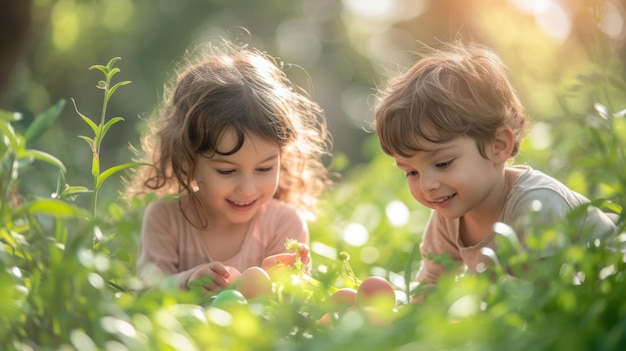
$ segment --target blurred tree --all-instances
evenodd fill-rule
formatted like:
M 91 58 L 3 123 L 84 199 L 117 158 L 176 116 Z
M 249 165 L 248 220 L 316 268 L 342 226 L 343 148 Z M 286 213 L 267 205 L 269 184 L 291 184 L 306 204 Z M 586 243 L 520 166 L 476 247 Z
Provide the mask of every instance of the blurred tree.
M 0 107 L 3 106 L 5 91 L 8 87 L 10 79 L 12 76 L 14 67 L 21 57 L 30 38 L 30 27 L 31 21 L 30 17 L 31 7 L 31 0 L 16 1 L 6 0 L 0 5 L 3 9 L 0 15 Z
M 593 59 L 607 59 L 614 50 L 623 54 L 626 38 L 624 0 L 507 0 L 470 1 L 456 0 L 300 0 L 289 2 L 274 0 L 240 2 L 220 0 L 40 0 L 32 4 L 32 13 L 35 42 L 16 71 L 13 83 L 8 93 L 10 108 L 25 113 L 24 125 L 30 122 L 35 115 L 60 99 L 75 98 L 81 112 L 89 115 L 100 109 L 101 97 L 95 87 L 97 73 L 86 70 L 93 64 L 102 64 L 115 55 L 122 57 L 120 79 L 131 80 L 132 84 L 123 88 L 109 104 L 110 115 L 124 117 L 127 128 L 113 128 L 110 139 L 103 143 L 102 161 L 104 166 L 126 162 L 130 156 L 127 143 L 137 144 L 142 117 L 146 119 L 159 101 L 163 84 L 187 48 L 210 37 L 236 35 L 236 28 L 243 27 L 250 32 L 250 44 L 268 52 L 288 64 L 289 74 L 298 84 L 309 90 L 326 111 L 330 129 L 335 139 L 335 151 L 346 155 L 351 165 L 369 161 L 377 150 L 364 147 L 364 141 L 374 136 L 368 132 L 372 118 L 373 95 L 387 77 L 412 63 L 423 46 L 436 47 L 439 42 L 460 38 L 490 45 L 502 56 L 531 115 L 536 122 L 553 119 L 562 114 L 557 94 L 567 80 L 589 70 Z M 38 142 L 69 164 L 71 183 L 80 183 L 89 178 L 88 166 L 89 150 L 77 147 L 72 136 L 86 133 L 73 110 L 68 108 L 64 111 L 59 123 Z M 524 158 L 539 167 L 546 163 L 557 171 L 562 163 L 549 159 L 540 151 L 523 153 Z M 579 105 L 588 108 L 588 101 L 580 98 L 570 101 Z M 550 139 L 540 143 L 544 149 L 556 140 Z M 566 140 L 563 147 L 569 146 L 573 140 Z

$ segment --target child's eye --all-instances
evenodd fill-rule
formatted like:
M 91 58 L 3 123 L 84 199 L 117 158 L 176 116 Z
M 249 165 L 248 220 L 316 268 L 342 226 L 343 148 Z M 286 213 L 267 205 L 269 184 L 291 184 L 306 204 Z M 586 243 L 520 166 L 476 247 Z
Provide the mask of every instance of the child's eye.
M 448 160 L 450 161 L 436 163 L 435 166 L 438 168 L 446 168 L 450 166 L 454 160 Z
M 405 173 L 405 174 L 407 178 L 411 176 L 417 176 L 418 174 L 418 172 L 416 171 L 409 171 Z
M 268 166 L 270 167 L 262 167 L 255 169 L 259 172 L 264 173 L 272 171 L 274 167 L 272 166 Z
M 217 169 L 216 172 L 221 175 L 229 175 L 235 172 L 235 170 L 225 170 Z

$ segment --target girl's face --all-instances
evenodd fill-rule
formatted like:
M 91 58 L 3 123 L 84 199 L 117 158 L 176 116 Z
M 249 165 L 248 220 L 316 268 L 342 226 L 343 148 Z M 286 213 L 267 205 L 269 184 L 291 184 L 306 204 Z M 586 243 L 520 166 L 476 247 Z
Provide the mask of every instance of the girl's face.
M 280 149 L 278 145 L 267 141 L 253 134 L 246 134 L 243 146 L 235 153 L 231 155 L 224 155 L 216 154 L 210 158 L 199 156 L 197 160 L 197 166 L 195 177 L 198 188 L 197 194 L 203 203 L 210 223 L 219 226 L 224 226 L 248 222 L 267 201 L 272 198 L 278 186 L 280 165 Z M 224 152 L 231 150 L 237 145 L 237 135 L 232 131 L 227 131 L 218 144 L 217 150 Z
M 491 209 L 500 197 L 504 178 L 502 165 L 481 156 L 474 140 L 469 137 L 458 137 L 452 141 L 440 144 L 430 143 L 426 145 L 429 151 L 418 151 L 411 157 L 394 156 L 397 166 L 405 172 L 411 194 L 421 204 L 437 211 L 446 218 L 451 219 L 459 218 L 476 209 Z

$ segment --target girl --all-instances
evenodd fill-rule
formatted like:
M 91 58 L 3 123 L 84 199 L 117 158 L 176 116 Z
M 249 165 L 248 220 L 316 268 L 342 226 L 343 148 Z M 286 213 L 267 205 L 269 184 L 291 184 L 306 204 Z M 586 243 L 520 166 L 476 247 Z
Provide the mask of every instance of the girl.
M 300 258 L 305 265 L 310 265 L 308 246 L 309 235 L 306 219 L 315 213 L 316 198 L 330 183 L 327 170 L 321 158 L 330 154 L 331 141 L 321 108 L 304 92 L 295 87 L 271 57 L 247 46 L 237 46 L 225 40 L 207 46 L 207 50 L 180 68 L 172 89 L 166 89 L 165 98 L 142 141 L 143 161 L 154 165 L 139 169 L 129 183 L 128 192 L 131 196 L 154 192 L 160 195 L 175 195 L 152 202 L 146 208 L 141 235 L 137 263 L 138 275 L 150 282 L 165 275 L 180 288 L 189 288 L 191 282 L 202 279 L 204 291 L 221 291 L 241 272 L 252 267 L 267 270 L 279 263 L 290 265 Z M 299 252 L 286 252 L 285 243 L 287 239 L 299 241 Z

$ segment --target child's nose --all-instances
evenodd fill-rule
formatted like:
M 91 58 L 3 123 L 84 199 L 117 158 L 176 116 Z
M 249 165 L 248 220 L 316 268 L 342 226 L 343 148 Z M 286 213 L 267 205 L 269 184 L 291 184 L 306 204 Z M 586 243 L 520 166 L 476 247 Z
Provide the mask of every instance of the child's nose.
M 436 190 L 440 185 L 439 181 L 438 180 L 436 176 L 430 175 L 422 174 L 420 178 L 420 185 L 423 192 L 429 192 L 433 190 Z
M 238 193 L 243 194 L 248 194 L 253 193 L 256 187 L 255 183 L 254 178 L 253 176 L 242 175 L 240 178 L 236 189 Z

